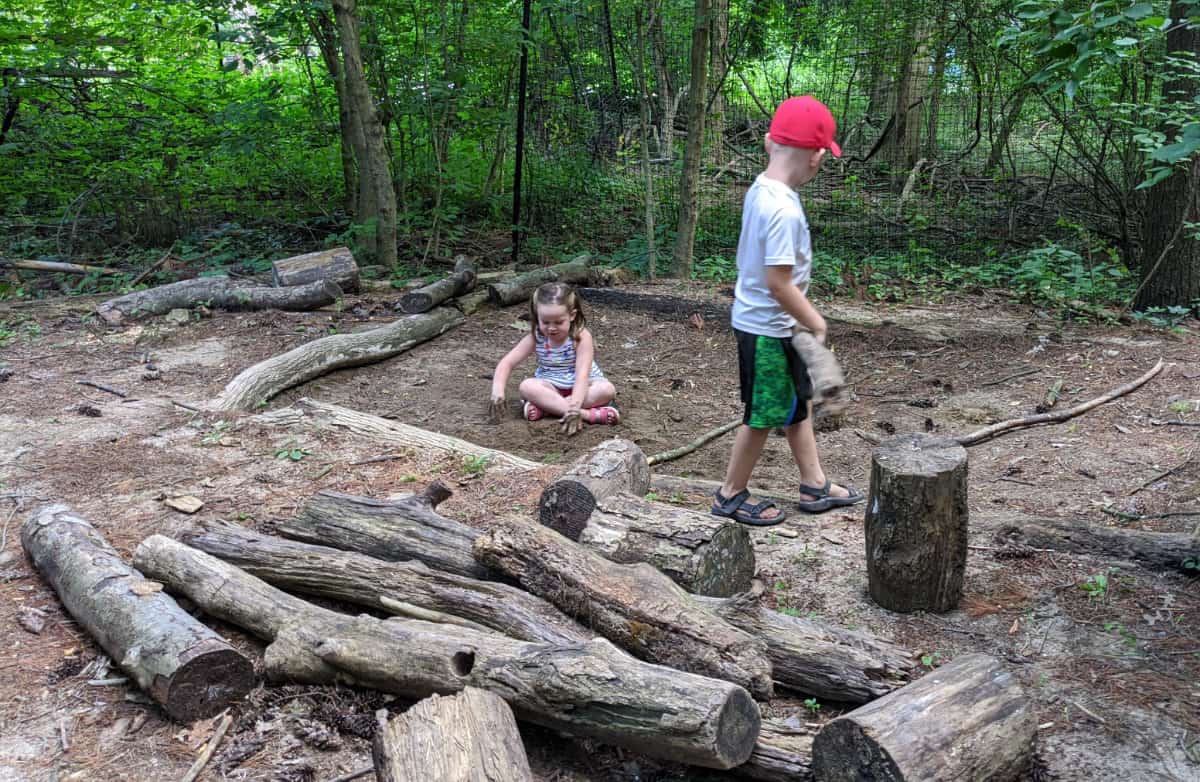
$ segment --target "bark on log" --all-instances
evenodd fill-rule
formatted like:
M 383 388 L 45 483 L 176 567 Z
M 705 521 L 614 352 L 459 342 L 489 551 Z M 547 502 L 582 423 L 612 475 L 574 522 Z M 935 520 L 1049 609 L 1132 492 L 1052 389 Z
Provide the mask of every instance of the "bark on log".
M 359 270 L 351 251 L 344 246 L 277 260 L 272 264 L 273 280 L 274 284 L 280 287 L 302 285 L 319 280 L 330 280 L 347 292 L 356 292 L 359 288 Z
M 144 539 L 135 552 L 137 567 L 185 595 L 212 616 L 240 626 L 271 642 L 264 656 L 265 671 L 270 678 L 317 684 L 345 682 L 413 698 L 456 692 L 470 685 L 495 692 L 510 704 L 518 718 L 575 735 L 590 737 L 664 759 L 725 770 L 746 761 L 752 752 L 760 724 L 758 708 L 745 690 L 732 684 L 637 661 L 603 639 L 568 645 L 529 643 L 459 627 L 412 620 L 349 617 L 324 609 L 283 593 L 231 565 L 160 535 Z
M 490 295 L 487 289 L 476 290 L 456 298 L 452 303 L 465 315 L 471 315 L 478 311 L 485 305 L 490 304 Z
M 493 575 L 472 556 L 472 544 L 481 533 L 476 529 L 440 515 L 433 508 L 450 493 L 436 481 L 424 493 L 401 499 L 379 500 L 323 490 L 310 498 L 295 517 L 278 525 L 279 533 L 288 538 L 360 553 L 385 561 L 417 560 L 437 570 L 466 577 L 488 579 Z
M 372 742 L 372 756 L 377 780 L 383 782 L 533 782 L 533 777 L 512 710 L 499 696 L 474 687 L 467 687 L 458 694 L 445 697 L 432 695 L 381 726 Z
M 572 536 L 570 529 L 558 531 L 617 563 L 626 564 L 645 562 L 655 567 L 689 592 L 698 595 L 725 597 L 750 589 L 756 569 L 754 547 L 747 528 L 709 514 L 663 503 L 650 502 L 630 493 L 619 492 L 600 501 L 577 536 Z
M 601 443 L 590 450 L 543 490 L 539 503 L 539 519 L 541 523 L 575 540 L 579 539 L 599 501 L 618 492 L 624 491 L 639 497 L 648 492 L 650 475 L 645 455 L 638 446 L 629 440 L 614 438 Z
M 318 339 L 249 367 L 233 379 L 217 397 L 209 403 L 209 409 L 217 411 L 247 410 L 289 388 L 338 369 L 379 362 L 435 337 L 462 323 L 465 318 L 453 308 L 438 308 L 432 312 L 404 317 L 386 326 L 356 333 L 334 335 Z
M 305 285 L 283 288 L 249 285 L 231 280 L 225 276 L 214 276 L 187 280 L 138 291 L 106 301 L 98 306 L 97 313 L 106 323 L 116 325 L 126 320 L 167 313 L 173 309 L 189 309 L 202 304 L 211 308 L 235 311 L 269 309 L 296 311 L 312 310 L 335 302 L 342 294 L 342 290 L 330 280 L 319 280 Z
M 561 282 L 578 285 L 585 285 L 589 280 L 589 267 L 590 257 L 585 254 L 577 257 L 569 262 L 517 275 L 511 279 L 495 283 L 488 286 L 489 300 L 497 306 L 509 306 L 528 300 L 536 289 L 541 285 L 548 282 Z
M 23 270 L 86 275 L 86 274 L 115 275 L 122 274 L 121 270 L 105 267 L 81 264 L 20 259 L 0 259 L 0 268 L 11 268 Z
M 996 535 L 997 541 L 1009 546 L 1045 549 L 1132 561 L 1154 570 L 1172 570 L 1188 575 L 1198 575 L 1197 565 L 1200 561 L 1200 537 L 1190 533 L 1170 533 L 1117 528 L 1091 524 L 1083 520 L 1018 517 L 1004 517 L 1002 526 Z
M 464 256 L 458 256 L 452 274 L 440 280 L 413 291 L 403 294 L 397 305 L 397 311 L 408 314 L 417 314 L 425 312 L 450 299 L 472 290 L 476 281 L 476 269 Z
M 870 597 L 880 606 L 898 612 L 926 611 L 943 612 L 955 609 L 961 596 L 968 546 L 967 457 L 965 449 L 949 438 L 917 434 L 897 436 L 883 442 L 873 453 L 865 526 L 867 571 Z
M 544 600 L 508 585 L 478 580 L 429 568 L 419 561 L 387 562 L 361 554 L 264 535 L 224 524 L 191 531 L 182 536 L 184 543 L 235 565 L 252 575 L 282 589 L 345 601 L 393 613 L 423 618 L 421 612 L 448 614 L 519 640 L 562 644 L 588 641 L 596 636 Z
M 817 779 L 827 782 L 874 780 L 882 782 L 985 780 L 1004 782 L 1020 778 L 1029 765 L 1034 746 L 1037 723 L 1035 709 L 1014 677 L 989 655 L 972 654 L 954 660 L 905 687 L 827 723 L 818 733 L 813 743 L 813 766 Z
M 641 659 L 738 684 L 760 699 L 769 699 L 772 692 L 771 670 L 764 644 L 701 607 L 699 603 L 659 571 L 646 564 L 618 565 L 546 528 L 518 518 L 508 518 L 475 540 L 475 556 L 482 564 L 517 580 L 524 589 L 545 599 Z
M 51 505 L 34 512 L 22 526 L 22 545 L 61 599 L 68 612 L 94 637 L 107 654 L 176 720 L 186 723 L 213 716 L 248 693 L 254 685 L 253 664 L 217 634 L 188 614 L 156 584 L 126 564 L 93 526 L 64 505 Z
M 763 719 L 757 742 L 748 762 L 731 770 L 736 775 L 768 782 L 813 782 L 812 761 L 813 730 L 805 726 L 793 727 L 780 720 Z
M 308 398 L 301 398 L 290 407 L 268 412 L 255 417 L 256 422 L 271 425 L 295 425 L 309 420 L 324 427 L 333 426 L 386 443 L 422 451 L 431 450 L 459 454 L 488 460 L 488 469 L 517 470 L 534 470 L 547 466 L 509 453 L 488 448 L 456 438 L 332 404 L 324 403 Z
M 805 618 L 789 616 L 762 606 L 756 594 L 744 593 L 733 598 L 696 598 L 701 605 L 750 635 L 765 641 L 772 666 L 774 682 L 787 689 L 823 700 L 859 704 L 883 696 L 901 686 L 907 681 L 917 662 L 913 653 L 893 643 L 862 632 L 850 631 Z

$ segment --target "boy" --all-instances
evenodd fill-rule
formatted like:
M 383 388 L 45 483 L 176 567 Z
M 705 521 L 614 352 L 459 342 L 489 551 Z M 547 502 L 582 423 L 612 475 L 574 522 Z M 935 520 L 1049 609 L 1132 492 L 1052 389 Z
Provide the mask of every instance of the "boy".
M 738 274 L 732 320 L 738 346 L 741 395 L 745 408 L 743 425 L 738 429 L 723 485 L 716 493 L 712 514 L 759 526 L 779 524 L 787 515 L 771 502 L 752 503 L 747 484 L 772 428 L 783 427 L 800 475 L 801 511 L 815 513 L 860 502 L 863 493 L 828 481 L 820 463 L 810 414 L 812 391 L 807 369 L 790 344 L 794 326 L 812 333 L 818 342 L 824 343 L 827 323 L 806 296 L 811 271 L 812 251 L 808 225 L 796 189 L 813 180 L 827 151 L 840 157 L 840 148 L 834 140 L 836 124 L 828 108 L 810 96 L 786 99 L 776 110 L 765 143 L 769 164 L 746 194 L 737 256 Z

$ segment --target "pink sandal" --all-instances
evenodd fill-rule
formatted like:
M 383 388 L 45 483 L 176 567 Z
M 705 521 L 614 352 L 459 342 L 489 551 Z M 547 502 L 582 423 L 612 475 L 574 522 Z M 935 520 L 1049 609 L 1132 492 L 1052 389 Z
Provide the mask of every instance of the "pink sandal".
M 537 421 L 544 417 L 545 413 L 540 407 L 530 402 L 526 401 L 523 408 L 523 415 L 526 420 L 532 422 Z
M 589 424 L 596 424 L 615 425 L 619 423 L 620 419 L 620 415 L 617 409 L 612 406 L 602 406 L 583 410 L 584 418 Z

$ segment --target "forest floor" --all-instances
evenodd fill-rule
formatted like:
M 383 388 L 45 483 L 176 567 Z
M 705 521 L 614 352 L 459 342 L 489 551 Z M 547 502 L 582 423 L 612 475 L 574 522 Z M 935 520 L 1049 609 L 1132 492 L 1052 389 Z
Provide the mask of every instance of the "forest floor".
M 321 488 L 374 496 L 409 492 L 439 478 L 456 492 L 438 511 L 481 528 L 502 513 L 533 511 L 545 480 L 590 447 L 613 435 L 634 439 L 648 454 L 676 447 L 739 414 L 735 347 L 727 324 L 588 305 L 600 364 L 619 389 L 620 426 L 588 428 L 568 440 L 552 421 L 489 423 L 486 413 L 492 367 L 528 327 L 521 307 L 477 313 L 466 323 L 389 361 L 324 377 L 271 400 L 271 410 L 309 396 L 518 454 L 548 465 L 529 474 L 501 474 L 444 454 L 405 452 L 336 429 L 276 428 L 247 417 L 196 414 L 169 402 L 211 399 L 241 368 L 312 339 L 389 322 L 398 293 L 349 297 L 341 307 L 309 313 L 213 313 L 175 324 L 162 317 L 114 330 L 88 317 L 99 298 L 76 298 L 0 305 L 0 324 L 11 332 L 0 359 L 0 780 L 177 780 L 212 733 L 213 721 L 178 725 L 132 687 L 89 684 L 104 674 L 102 651 L 66 612 L 20 548 L 19 525 L 41 501 L 65 502 L 94 524 L 124 556 L 148 534 L 173 531 L 194 520 L 225 520 L 265 529 Z M 1200 337 L 1139 326 L 1080 324 L 988 295 L 919 306 L 826 302 L 833 343 L 849 374 L 855 396 L 839 427 L 818 436 L 828 474 L 866 489 L 872 446 L 863 436 L 915 431 L 962 435 L 994 421 L 1029 414 L 1055 380 L 1063 380 L 1062 408 L 1079 403 L 1141 375 L 1162 356 L 1167 369 L 1143 388 L 1067 423 L 1013 432 L 970 449 L 971 547 L 962 606 L 949 614 L 896 614 L 878 608 L 866 595 L 862 506 L 811 517 L 794 511 L 782 526 L 754 532 L 760 577 L 776 608 L 891 638 L 915 651 L 930 668 L 976 650 L 1000 656 L 1025 686 L 1038 712 L 1037 756 L 1030 780 L 1194 780 L 1200 778 L 1200 581 L 1123 562 L 1039 551 L 1023 558 L 998 558 L 992 536 L 1005 514 L 1070 517 L 1161 531 L 1192 531 L 1200 520 L 1200 429 L 1161 423 L 1200 420 Z M 368 736 L 376 708 L 408 705 L 374 693 L 343 689 L 261 685 L 242 705 L 202 779 L 327 780 L 370 764 Z M 539 780 L 708 780 L 711 775 L 522 727 Z M 783 438 L 772 437 L 752 485 L 794 492 L 798 481 Z M 657 470 L 719 480 L 728 456 L 729 436 Z M 764 707 L 769 715 L 820 724 L 846 709 L 784 697 Z M 637 289 L 729 305 L 727 290 L 665 282 Z M 192 518 L 170 509 L 163 500 L 183 493 L 202 499 L 204 507 Z M 227 625 L 217 630 L 250 654 L 261 657 L 262 643 Z M 33 608 L 46 620 L 41 633 L 27 632 L 17 620 Z M 78 383 L 87 379 L 128 391 L 126 399 Z M 675 495 L 663 499 L 706 508 L 704 495 Z M 298 460 L 275 458 L 280 449 L 301 449 Z M 150 363 L 159 379 L 144 379 Z

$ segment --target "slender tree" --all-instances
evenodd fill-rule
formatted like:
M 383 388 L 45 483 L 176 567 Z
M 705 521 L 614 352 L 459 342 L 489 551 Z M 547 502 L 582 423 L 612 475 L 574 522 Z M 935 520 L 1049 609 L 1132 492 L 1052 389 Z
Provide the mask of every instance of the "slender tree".
M 671 272 L 673 276 L 686 279 L 691 277 L 695 237 L 699 213 L 698 194 L 705 128 L 710 24 L 710 0 L 695 0 L 690 61 L 691 80 L 688 89 L 688 134 L 680 183 L 680 203 L 677 236 L 672 259 Z

